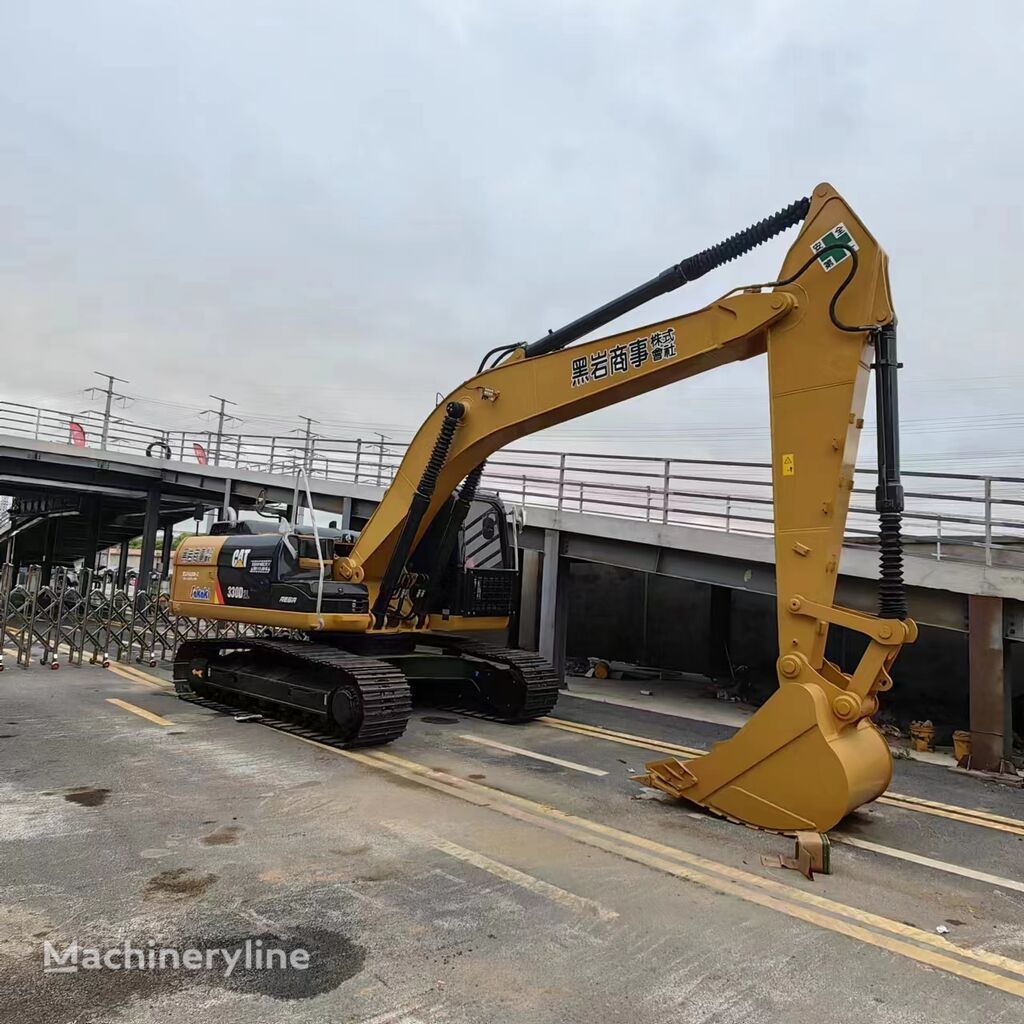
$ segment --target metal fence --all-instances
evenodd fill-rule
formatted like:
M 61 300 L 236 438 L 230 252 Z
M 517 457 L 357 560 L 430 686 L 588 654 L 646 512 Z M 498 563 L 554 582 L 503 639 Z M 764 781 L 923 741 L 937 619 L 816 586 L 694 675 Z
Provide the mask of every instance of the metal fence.
M 773 532 L 771 466 L 764 462 L 650 457 L 508 448 L 489 459 L 483 485 L 515 504 L 639 520 L 671 526 L 684 526 L 766 536 Z M 408 445 L 383 439 L 172 431 L 112 418 L 107 425 L 107 449 L 137 455 L 292 475 L 304 466 L 311 476 L 379 486 L 390 484 Z M 904 471 L 907 505 L 904 521 L 909 555 L 982 561 L 990 565 L 1024 545 L 1024 477 Z M 82 447 L 98 445 L 104 426 L 102 414 L 91 412 L 78 414 L 0 401 L 0 432 Z M 847 544 L 869 544 L 877 533 L 877 521 L 873 506 L 874 469 L 857 469 L 847 528 Z
M 0 565 L 0 634 L 3 638 L 0 671 L 10 655 L 20 667 L 28 668 L 33 659 L 56 670 L 62 662 L 79 666 L 84 662 L 106 666 L 114 662 L 156 665 L 159 660 L 171 660 L 178 645 L 188 639 L 276 635 L 288 632 L 245 624 L 173 616 L 168 595 L 161 592 L 159 574 L 153 574 L 149 587 L 117 587 L 111 574 L 104 571 L 75 573 L 62 567 L 54 570 L 48 583 L 44 582 L 41 566 L 29 566 L 16 575 L 12 564 Z

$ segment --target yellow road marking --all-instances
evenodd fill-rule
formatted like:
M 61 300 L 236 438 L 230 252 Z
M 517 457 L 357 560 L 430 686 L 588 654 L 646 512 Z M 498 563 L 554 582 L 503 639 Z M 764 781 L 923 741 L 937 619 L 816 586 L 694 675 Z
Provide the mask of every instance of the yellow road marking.
M 903 794 L 891 792 L 885 793 L 888 799 L 893 801 L 954 812 L 960 814 L 1008 824 L 1024 828 L 1024 820 L 1011 818 L 980 808 L 975 809 L 952 805 Z
M 595 776 L 607 776 L 609 772 L 570 761 L 506 744 L 471 734 L 461 734 L 457 738 L 509 753 L 523 756 Z
M 161 716 L 148 711 L 145 709 L 116 698 L 106 698 L 107 702 L 121 708 L 158 725 L 166 727 L 173 726 L 173 722 Z
M 938 803 L 887 790 L 876 802 L 915 812 L 929 814 L 1012 834 L 1024 836 L 1024 821 L 993 814 L 985 810 Z M 551 718 L 538 719 L 542 724 L 592 737 L 672 754 L 683 760 L 707 754 L 706 750 L 684 747 L 662 741 L 604 729 L 598 726 L 581 726 L 577 723 Z
M 991 820 L 980 816 L 979 812 L 966 808 L 954 810 L 945 810 L 938 807 L 924 806 L 908 803 L 887 793 L 877 799 L 878 803 L 903 809 L 931 815 L 991 829 L 1019 836 L 1024 836 L 1024 823 L 1016 825 L 1009 825 L 997 820 Z
M 446 791 L 451 794 L 453 787 L 485 792 L 491 798 L 486 805 L 504 813 L 503 802 L 523 808 L 533 816 L 539 815 L 573 827 L 568 834 L 577 837 L 579 830 L 586 830 L 603 837 L 721 875 L 737 884 L 777 893 L 784 897 L 932 946 L 941 950 L 1024 975 L 1024 963 L 996 954 L 960 948 L 941 936 L 799 889 L 622 830 L 468 780 L 464 780 L 382 751 L 363 756 L 373 761 L 383 761 L 434 781 L 447 782 Z
M 549 717 L 543 717 L 537 720 L 541 724 L 565 731 L 574 732 L 628 745 L 691 757 L 700 756 L 708 751 L 687 747 L 672 743 L 605 729 L 601 727 L 587 725 Z
M 425 842 L 437 850 L 574 911 L 594 914 L 604 921 L 618 919 L 619 913 L 604 906 L 598 902 L 561 888 L 520 870 L 493 859 L 479 852 L 461 846 L 437 836 L 391 822 L 389 828 L 409 838 Z
M 998 887 L 1024 892 L 1024 882 L 1009 879 L 957 865 L 899 849 L 886 846 L 855 837 L 832 833 L 831 837 L 833 842 L 839 843 L 888 856 L 986 883 Z
M 111 664 L 108 668 L 109 671 L 122 678 L 128 681 L 141 684 L 157 690 L 165 690 L 166 687 L 145 678 L 140 678 L 126 669 L 123 665 Z
M 786 914 L 1006 992 L 1024 997 L 1024 983 L 952 958 L 982 963 L 1024 976 L 1024 963 L 982 950 L 962 949 L 939 935 L 764 878 L 539 803 L 466 780 L 385 753 L 365 754 L 336 748 L 300 736 L 293 738 L 369 766 L 418 781 L 429 787 L 506 815 L 558 831 L 577 842 L 598 847 L 651 867 Z M 863 923 L 891 934 L 883 936 L 866 929 Z M 715 873 L 711 875 L 684 865 L 691 864 Z M 925 950 L 904 938 L 933 948 Z M 828 914 L 848 918 L 845 922 Z

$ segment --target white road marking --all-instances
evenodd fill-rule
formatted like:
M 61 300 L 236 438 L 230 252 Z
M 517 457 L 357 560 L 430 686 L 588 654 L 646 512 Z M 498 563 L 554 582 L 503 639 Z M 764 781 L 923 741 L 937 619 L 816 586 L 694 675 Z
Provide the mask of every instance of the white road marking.
M 596 915 L 602 922 L 618 919 L 618 913 L 593 900 L 569 891 L 477 852 L 432 834 L 394 822 L 388 825 L 393 831 L 415 841 L 423 842 L 443 853 L 572 910 Z
M 513 746 L 471 734 L 460 734 L 458 738 L 506 752 L 527 757 L 573 770 L 600 777 L 608 775 L 607 771 L 594 768 L 540 753 Z
M 986 883 L 998 887 L 1024 892 L 1024 882 L 1014 880 L 920 855 L 900 849 L 890 847 L 853 837 L 832 833 L 831 838 L 835 842 L 928 867 Z

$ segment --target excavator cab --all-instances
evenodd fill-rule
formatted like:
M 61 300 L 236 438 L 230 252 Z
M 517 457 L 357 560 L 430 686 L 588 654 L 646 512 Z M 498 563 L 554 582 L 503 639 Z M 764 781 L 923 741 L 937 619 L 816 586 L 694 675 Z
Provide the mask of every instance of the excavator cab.
M 439 616 L 442 622 L 456 616 L 471 618 L 508 617 L 516 604 L 519 577 L 505 506 L 498 494 L 478 492 L 470 504 L 455 545 L 448 558 L 437 586 L 432 588 L 424 609 L 429 614 Z M 443 539 L 443 527 L 451 515 L 451 507 L 439 515 L 425 535 L 409 565 L 413 572 L 430 573 Z

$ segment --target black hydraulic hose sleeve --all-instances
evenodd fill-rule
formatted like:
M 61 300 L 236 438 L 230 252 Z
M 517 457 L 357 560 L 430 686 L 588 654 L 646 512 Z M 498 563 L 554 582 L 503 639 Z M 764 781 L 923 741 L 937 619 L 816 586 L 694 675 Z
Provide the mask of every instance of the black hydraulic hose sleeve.
M 422 620 L 426 616 L 440 587 L 442 578 L 474 499 L 486 464 L 482 463 L 469 473 L 461 486 L 447 522 L 429 572 L 427 584 L 412 613 Z
M 459 402 L 450 402 L 446 408 L 445 415 L 432 451 L 413 496 L 400 534 L 387 565 L 372 611 L 375 628 L 381 628 L 386 620 L 388 610 L 399 580 L 408 560 L 413 541 L 432 498 L 438 478 L 447 458 L 458 425 L 465 413 L 465 406 Z
M 526 357 L 542 355 L 560 349 L 624 314 L 657 297 L 675 289 L 748 252 L 805 219 L 810 206 L 810 199 L 805 196 L 774 214 L 665 270 L 656 277 L 570 323 L 525 346 Z
M 901 532 L 901 521 L 904 508 L 904 491 L 901 485 L 897 372 L 899 365 L 897 357 L 896 328 L 894 323 L 874 331 L 878 481 L 876 489 L 876 508 L 879 514 L 879 544 L 880 560 L 879 615 L 886 618 L 906 619 L 908 615 L 903 570 L 903 556 Z

